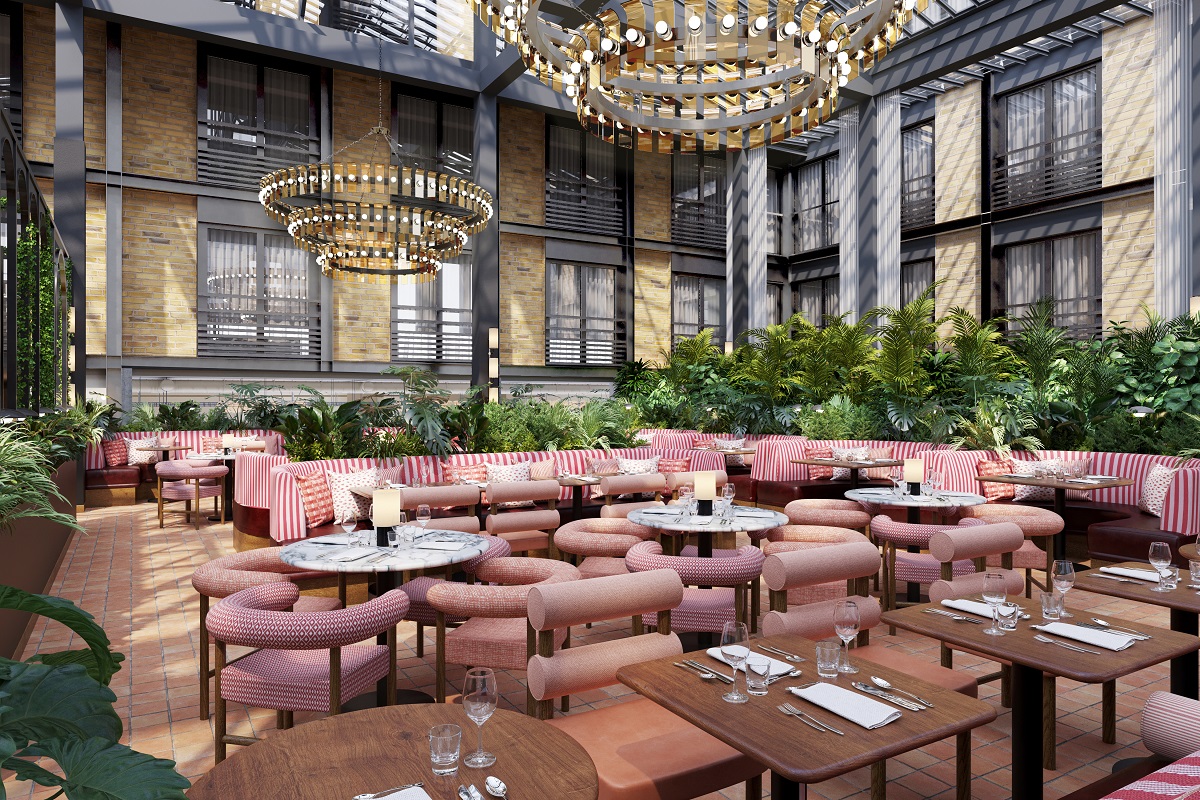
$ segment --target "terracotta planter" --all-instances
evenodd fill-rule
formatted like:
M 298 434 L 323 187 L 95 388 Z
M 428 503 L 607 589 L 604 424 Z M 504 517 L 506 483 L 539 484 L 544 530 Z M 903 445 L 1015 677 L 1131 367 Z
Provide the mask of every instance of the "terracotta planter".
M 5 556 L 0 561 L 0 583 L 39 593 L 45 593 L 51 588 L 59 565 L 70 541 L 72 532 L 63 526 L 40 519 L 23 519 L 16 522 L 12 533 L 5 535 L 1 544 Z M 0 656 L 19 658 L 35 620 L 29 613 L 0 610 Z M 76 495 L 77 462 L 68 462 L 60 467 L 53 476 L 56 484 L 65 497 L 70 498 Z M 69 500 L 55 502 L 56 510 L 75 516 L 75 504 Z

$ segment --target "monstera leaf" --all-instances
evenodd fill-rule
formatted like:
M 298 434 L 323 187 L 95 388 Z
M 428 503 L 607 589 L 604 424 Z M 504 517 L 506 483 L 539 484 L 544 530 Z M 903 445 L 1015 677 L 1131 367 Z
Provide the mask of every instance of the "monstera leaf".
M 46 664 L 65 663 L 83 664 L 94 679 L 106 685 L 119 669 L 124 656 L 111 652 L 109 639 L 103 629 L 90 614 L 69 601 L 61 598 L 33 593 L 10 586 L 0 584 L 0 608 L 4 608 L 41 615 L 63 624 L 77 634 L 89 647 L 91 659 L 76 655 L 56 654 L 45 654 L 35 658 Z
M 116 741 L 122 735 L 122 722 L 112 707 L 116 697 L 112 691 L 89 677 L 81 665 L 58 666 L 5 660 L 0 660 L 0 688 L 5 694 L 0 712 L 0 733 L 10 738 L 20 748 L 37 741 L 66 737 L 88 738 L 101 737 Z
M 10 758 L 1 766 L 14 770 L 18 777 L 47 786 L 60 786 L 69 800 L 185 800 L 189 782 L 175 771 L 173 761 L 155 758 L 103 738 L 96 737 L 85 739 L 48 739 L 26 749 L 26 755 L 48 757 L 55 761 L 63 773 L 63 777 L 20 758 Z

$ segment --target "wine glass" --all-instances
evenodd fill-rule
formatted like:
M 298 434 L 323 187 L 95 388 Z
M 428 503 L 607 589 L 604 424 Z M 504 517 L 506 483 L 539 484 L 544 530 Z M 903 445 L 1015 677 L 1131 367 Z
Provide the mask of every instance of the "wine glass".
M 353 533 L 357 526 L 358 521 L 355 515 L 347 512 L 342 514 L 339 523 L 344 533 L 348 535 Z
M 736 494 L 736 486 L 731 482 L 727 482 L 722 489 L 722 495 L 727 504 L 731 506 Z
M 891 469 L 890 478 L 894 485 L 894 493 L 898 496 L 903 497 L 906 493 L 903 467 L 897 465 Z
M 358 544 L 363 545 L 372 545 L 376 544 L 377 536 L 376 532 L 377 528 L 374 522 L 374 509 L 372 503 L 367 503 L 366 517 L 370 522 L 369 526 L 366 530 L 358 532 Z
M 1007 593 L 1004 577 L 1001 573 L 990 572 L 985 574 L 982 595 L 984 600 L 992 609 L 992 625 L 982 632 L 988 635 L 999 636 L 1004 636 L 997 623 L 997 614 L 999 606 L 1007 600 Z
M 1165 592 L 1170 590 L 1164 587 L 1162 578 L 1164 570 L 1171 565 L 1172 557 L 1169 545 L 1165 542 L 1154 542 L 1150 544 L 1149 553 L 1149 561 L 1158 573 L 1160 577 L 1160 582 L 1151 590 L 1158 592 Z
M 420 524 L 423 533 L 427 524 L 431 518 L 431 510 L 429 505 L 425 504 L 419 504 L 417 507 L 415 517 L 416 521 Z
M 749 650 L 748 646 L 749 638 L 746 623 L 731 621 L 724 623 L 721 638 L 721 652 L 724 659 L 734 669 L 733 682 L 729 691 L 722 696 L 724 700 L 731 703 L 746 703 L 749 698 L 746 693 L 739 691 L 737 684 L 738 669 L 744 661 Z
M 851 665 L 848 652 L 848 644 L 859 633 L 860 625 L 860 613 L 856 602 L 849 600 L 843 600 L 835 607 L 834 616 L 835 633 L 841 640 L 843 644 L 843 657 L 839 666 L 839 672 L 850 674 L 860 672 L 857 668 Z
M 1066 594 L 1073 587 L 1076 576 L 1073 564 L 1070 560 L 1056 560 L 1052 567 L 1051 577 L 1053 586 L 1063 597 L 1063 609 L 1059 618 L 1069 618 L 1073 616 L 1066 611 Z
M 941 473 L 937 471 L 930 471 L 927 479 L 932 495 L 935 500 L 940 498 L 940 490 L 943 484 L 943 477 Z
M 464 682 L 462 700 L 463 708 L 467 715 L 478 727 L 478 749 L 466 757 L 463 762 L 467 767 L 481 768 L 493 765 L 497 759 L 495 755 L 483 749 L 482 726 L 496 710 L 498 698 L 496 678 L 492 668 L 473 668 L 467 672 Z

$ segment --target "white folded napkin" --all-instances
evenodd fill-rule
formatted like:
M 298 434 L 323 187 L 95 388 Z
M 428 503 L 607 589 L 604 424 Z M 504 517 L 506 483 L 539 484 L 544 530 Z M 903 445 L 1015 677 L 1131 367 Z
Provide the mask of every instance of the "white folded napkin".
M 678 516 L 682 513 L 683 509 L 678 506 L 671 507 L 644 508 L 640 510 L 642 514 L 654 516 L 664 515 L 673 516 Z
M 747 648 L 741 647 L 739 649 L 745 652 L 749 651 L 753 655 L 767 657 L 770 661 L 769 676 L 773 677 L 777 675 L 785 674 L 792 671 L 793 667 L 787 663 L 769 657 L 762 653 L 750 651 Z M 714 647 L 706 650 L 707 655 L 727 665 L 728 663 L 719 647 Z M 745 667 L 744 662 L 737 668 L 745 671 Z
M 462 549 L 468 545 L 464 542 L 444 541 L 424 541 L 414 545 L 418 549 L 446 551 L 457 551 Z
M 1097 475 L 1093 475 L 1089 474 L 1084 476 L 1086 478 L 1101 481 L 1115 480 L 1119 479 L 1118 476 Z
M 387 484 L 389 488 L 397 489 L 398 488 L 407 488 L 407 484 L 402 483 L 390 482 L 390 480 Z
M 345 545 L 352 544 L 357 534 L 352 534 L 342 533 L 340 534 L 332 534 L 314 539 L 312 543 L 327 545 Z
M 410 788 L 382 796 L 379 800 L 432 800 L 432 798 L 426 793 L 422 787 L 410 787 Z
M 1115 651 L 1123 650 L 1129 647 L 1136 641 L 1135 637 L 1107 631 L 1101 631 L 1060 622 L 1053 622 L 1048 624 L 1030 626 L 1037 630 Z
M 964 599 L 941 600 L 942 606 L 955 610 L 977 615 L 982 617 L 993 618 L 993 613 L 991 607 L 985 603 L 981 602 Z
M 463 482 L 464 484 L 473 485 L 479 487 L 487 487 L 487 481 L 471 480 L 464 480 Z
M 341 563 L 356 561 L 370 556 L 379 554 L 379 550 L 365 547 L 354 547 L 330 557 L 326 560 Z
M 893 489 L 875 488 L 866 488 L 857 490 L 862 494 L 875 495 L 894 495 L 895 493 Z
M 868 729 L 875 729 L 901 718 L 901 712 L 886 704 L 831 683 L 819 683 L 804 687 L 787 689 L 791 693 L 861 726 Z
M 740 516 L 773 517 L 775 512 L 767 509 L 762 509 L 740 506 L 735 506 L 735 513 Z
M 1132 578 L 1149 582 L 1157 583 L 1161 580 L 1159 574 L 1155 571 L 1143 569 L 1115 567 L 1103 566 L 1099 571 L 1103 573 Z

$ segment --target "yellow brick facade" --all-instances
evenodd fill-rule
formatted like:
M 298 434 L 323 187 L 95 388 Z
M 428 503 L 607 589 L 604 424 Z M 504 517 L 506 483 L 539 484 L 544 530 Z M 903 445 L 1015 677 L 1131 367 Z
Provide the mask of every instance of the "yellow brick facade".
M 86 200 L 86 292 L 87 296 L 86 319 L 86 348 L 89 355 L 106 354 L 107 279 L 106 268 L 106 214 L 105 189 L 97 185 L 88 185 Z
M 48 163 L 53 162 L 53 143 L 55 128 L 55 100 L 54 9 L 28 5 L 23 8 L 24 47 L 23 58 L 22 137 L 25 154 L 30 161 Z
M 101 19 L 85 18 L 84 86 L 84 119 L 86 162 L 88 168 L 105 169 L 106 122 L 106 25 Z
M 499 218 L 501 222 L 514 222 L 535 225 L 544 225 L 545 213 L 545 121 L 542 113 L 503 104 L 499 109 Z
M 1154 104 L 1152 98 L 1154 83 L 1153 63 L 1154 48 L 1146 45 L 1154 39 L 1153 21 L 1147 17 L 1133 20 L 1127 25 L 1113 27 L 1103 33 L 1103 58 L 1101 68 L 1101 105 L 1103 140 L 1103 186 L 1109 186 L 1135 180 L 1154 178 Z
M 1145 193 L 1118 200 L 1104 203 L 1102 235 L 1102 307 L 1105 320 L 1140 324 L 1146 321 L 1141 305 L 1154 306 L 1154 218 L 1152 193 Z
M 969 83 L 965 87 L 953 89 L 935 98 L 934 154 L 936 190 L 935 221 L 939 223 L 968 217 L 979 213 L 981 180 L 979 155 L 981 142 L 980 114 L 981 90 L 979 83 Z
M 635 236 L 640 239 L 668 242 L 671 237 L 672 159 L 670 155 L 636 151 L 634 166 L 634 212 Z
M 635 252 L 634 287 L 634 326 L 633 359 L 641 359 L 653 364 L 661 363 L 663 350 L 669 350 L 671 339 L 672 309 L 671 294 L 672 282 L 670 253 L 663 251 L 638 248 Z
M 344 281 L 333 281 L 333 356 L 336 361 L 357 362 L 389 362 L 390 356 L 391 284 L 361 284 Z
M 197 236 L 197 211 L 195 198 L 176 194 L 127 189 L 123 194 L 122 260 L 123 264 L 122 306 L 123 312 L 122 351 L 125 356 L 190 357 L 196 356 Z
M 977 230 L 972 229 L 936 236 L 934 275 L 935 280 L 944 282 L 938 285 L 935 296 L 937 316 L 942 317 L 953 307 L 963 307 L 977 315 L 981 313 L 980 292 L 980 281 L 981 267 L 979 235 Z M 941 332 L 944 336 L 950 331 L 946 325 Z
M 502 365 L 521 366 L 543 366 L 545 361 L 545 247 L 543 238 L 501 232 L 499 284 L 500 304 L 500 356 Z
M 195 41 L 154 31 L 125 26 L 122 32 L 123 69 L 123 150 L 124 170 L 134 174 L 186 181 L 196 181 L 197 127 L 197 58 Z

